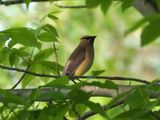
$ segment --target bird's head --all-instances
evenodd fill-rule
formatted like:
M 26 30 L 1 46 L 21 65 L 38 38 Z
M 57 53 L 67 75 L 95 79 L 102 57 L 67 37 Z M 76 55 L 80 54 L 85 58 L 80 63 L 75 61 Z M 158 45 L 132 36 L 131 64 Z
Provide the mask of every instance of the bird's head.
M 96 36 L 91 36 L 88 35 L 84 36 L 80 38 L 81 42 L 81 44 L 85 44 L 86 45 L 91 44 L 91 46 L 94 42 L 94 38 L 95 40 Z

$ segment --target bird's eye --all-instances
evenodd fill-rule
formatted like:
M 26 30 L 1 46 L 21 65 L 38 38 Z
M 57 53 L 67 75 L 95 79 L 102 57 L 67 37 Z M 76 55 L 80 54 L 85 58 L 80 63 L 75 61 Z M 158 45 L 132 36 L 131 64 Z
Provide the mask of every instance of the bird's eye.
M 87 39 L 88 40 L 90 40 L 89 36 Z

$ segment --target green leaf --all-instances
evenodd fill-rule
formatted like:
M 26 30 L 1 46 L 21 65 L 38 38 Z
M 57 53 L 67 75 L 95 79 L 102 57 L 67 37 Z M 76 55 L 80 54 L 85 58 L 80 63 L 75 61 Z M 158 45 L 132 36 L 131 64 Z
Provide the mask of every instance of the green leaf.
M 96 71 L 92 71 L 92 76 L 97 76 L 103 73 L 104 72 L 106 71 L 104 70 L 94 70 Z
M 10 54 L 11 53 L 9 48 L 5 47 L 1 49 L 0 52 L 0 62 L 4 64 L 9 64 L 9 60 Z
M 35 47 L 39 48 L 41 47 L 41 43 L 37 42 L 37 41 L 34 34 L 33 30 L 28 28 L 12 28 L 14 29 L 10 29 L 3 31 L 2 32 L 8 35 L 11 39 L 11 41 L 14 41 L 14 43 L 18 43 L 23 45 L 26 46 Z
M 30 82 L 34 80 L 35 77 L 32 75 L 26 74 L 22 81 L 22 88 L 25 88 Z M 31 64 L 29 69 L 27 70 L 29 71 L 38 73 L 41 69 L 40 70 L 40 65 L 36 63 L 32 64 Z
M 84 104 L 90 108 L 93 112 L 98 113 L 102 116 L 106 118 L 107 118 L 107 114 L 106 113 L 99 103 L 95 103 L 88 100 L 89 101 L 85 101 Z
M 20 59 L 21 58 L 31 55 L 29 53 L 24 51 L 24 48 L 16 49 L 18 48 L 14 48 L 9 51 L 11 51 L 9 59 L 10 63 L 11 66 L 15 65 L 15 67 L 18 63 Z
M 47 25 L 43 25 L 42 28 L 44 30 L 56 37 L 58 37 L 58 34 L 56 28 L 49 24 L 45 24 Z
M 41 65 L 46 67 L 50 72 L 57 72 L 57 64 L 56 66 L 57 63 L 49 61 L 42 61 L 38 63 L 41 64 Z M 59 70 L 62 71 L 63 70 L 63 66 L 59 64 L 58 67 L 59 65 Z
M 136 89 L 132 92 L 133 93 L 129 95 L 125 101 L 124 105 L 129 104 L 129 105 L 132 110 L 137 109 L 141 110 L 139 109 L 146 110 L 147 109 L 150 103 L 149 102 L 149 96 L 147 92 L 146 92 L 144 88 L 143 88 L 137 87 L 139 88 L 134 88 Z
M 79 104 L 76 104 L 75 108 L 76 110 L 80 115 L 84 113 L 87 109 L 87 107 L 83 104 L 77 103 Z
M 7 103 L 12 103 L 24 105 L 26 104 L 25 100 L 20 97 L 5 90 L 0 89 L 0 97 L 2 101 L 2 102 Z
M 112 4 L 112 0 L 100 0 L 101 8 L 102 11 L 105 15 L 111 5 Z
M 14 40 L 11 40 L 10 42 L 9 40 L 8 47 L 11 48 L 18 43 Z
M 18 63 L 20 59 L 19 58 L 13 51 L 10 55 L 9 62 L 10 60 L 10 64 L 11 66 L 15 65 L 15 67 Z
M 39 118 L 35 120 L 65 120 L 64 119 L 65 113 L 66 113 L 68 109 L 69 109 L 67 104 L 49 104 L 48 107 L 46 107 L 43 109 L 38 117 Z M 34 120 L 36 119 L 32 119 Z
M 22 57 L 27 57 L 31 55 L 27 52 L 25 50 L 26 47 L 22 47 L 18 49 L 14 48 L 13 47 L 12 52 L 14 52 L 17 56 Z
M 99 0 L 85 0 L 87 8 L 93 8 L 98 6 L 100 2 Z
M 133 4 L 134 0 L 123 0 L 121 7 L 121 8 L 123 12 L 129 8 L 133 6 Z
M 28 74 L 26 75 L 25 76 L 22 81 L 22 88 L 25 88 L 32 80 L 33 82 L 34 76 Z
M 134 24 L 132 27 L 125 31 L 125 35 L 127 35 L 132 32 L 136 30 L 140 27 L 147 22 L 147 19 L 144 18 Z
M 9 38 L 5 33 L 1 32 L 0 33 L 0 42 L 5 40 L 6 42 Z
M 34 60 L 37 61 L 42 61 L 46 59 L 52 55 L 53 53 L 53 49 L 52 48 L 48 48 L 48 49 L 41 50 L 40 52 L 35 55 Z
M 75 105 L 76 104 L 79 103 L 83 103 L 85 101 L 89 99 L 90 95 L 90 93 L 87 93 L 79 89 L 73 89 L 68 93 L 67 97 L 73 101 Z
M 28 8 L 31 1 L 32 0 L 24 0 L 25 3 L 27 7 Z
M 38 38 L 39 35 L 42 29 L 43 28 L 39 27 L 37 28 L 33 31 L 36 38 Z
M 118 87 L 114 82 L 107 80 L 104 84 L 106 88 L 111 89 L 119 90 L 118 89 Z
M 160 29 L 159 31 L 160 26 L 160 22 L 157 20 L 158 21 L 150 22 L 150 24 L 145 27 L 142 32 L 141 37 L 141 46 L 144 46 L 156 40 L 160 35 Z
M 38 37 L 38 39 L 44 42 L 57 42 L 58 41 L 56 37 L 52 34 L 47 32 L 45 32 L 41 33 Z
M 6 42 L 9 38 L 9 37 L 5 35 L 5 34 L 0 32 L 0 48 L 4 47 Z

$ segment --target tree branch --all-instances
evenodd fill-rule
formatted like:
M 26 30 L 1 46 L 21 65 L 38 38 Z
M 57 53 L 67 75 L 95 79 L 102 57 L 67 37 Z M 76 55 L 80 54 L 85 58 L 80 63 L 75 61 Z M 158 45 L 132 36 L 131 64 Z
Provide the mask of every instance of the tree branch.
M 37 90 L 37 89 L 39 90 L 38 95 L 39 96 L 43 94 L 47 94 L 49 92 L 59 92 L 65 96 L 67 97 L 68 93 L 72 90 L 68 88 L 64 88 L 48 87 L 41 87 L 43 88 L 31 89 L 6 89 L 4 90 L 12 93 L 23 98 L 25 98 L 29 97 L 29 96 L 33 90 Z M 117 96 L 117 91 L 113 89 L 103 88 L 102 88 L 95 86 L 85 86 L 81 87 L 81 91 L 82 89 L 83 91 L 89 93 L 87 92 L 91 93 L 91 96 L 94 96 L 109 97 L 113 98 Z M 131 90 L 136 87 L 138 86 L 131 86 L 119 85 L 118 94 L 123 94 L 121 93 L 127 92 Z M 46 98 L 38 97 L 37 97 L 36 101 L 51 101 L 54 99 L 51 97 Z M 151 96 L 153 98 L 157 97 L 160 93 L 151 91 L 148 91 L 148 92 Z M 3 101 L 4 98 L 2 97 L 0 97 L 0 101 Z
M 158 13 L 159 12 L 160 12 L 157 5 L 156 0 L 135 0 L 134 3 L 134 5 L 133 6 L 141 13 L 145 16 L 152 15 L 154 15 Z M 0 0 L 0 5 L 4 5 L 9 6 L 7 5 L 21 4 L 26 2 L 23 0 L 7 0 L 9 1 Z M 56 5 L 57 7 L 64 8 L 83 8 L 87 7 L 85 5 L 73 6 L 68 6 Z M 50 0 L 31 0 L 31 2 L 50 2 Z M 66 1 L 64 0 L 53 0 L 56 1 Z
M 10 89 L 14 89 L 19 85 L 26 75 L 26 73 L 23 73 L 23 74 L 19 80 L 17 81 L 15 85 L 12 85 L 14 86 Z M 29 64 L 28 67 L 27 66 L 26 70 L 29 70 L 30 66 Z
M 24 73 L 23 74 L 19 80 L 17 82 L 11 89 L 13 89 L 17 87 L 19 85 L 26 75 L 26 72 Z M 34 48 L 33 48 L 30 56 L 28 62 L 29 63 L 26 69 L 26 71 L 28 71 L 31 65 L 30 66 L 31 59 L 32 61 L 32 57 L 34 50 Z
M 8 0 L 6 1 L 0 0 L 0 5 L 4 5 L 8 6 L 8 5 L 21 4 L 26 2 L 23 0 Z M 31 0 L 31 2 L 52 2 L 49 0 Z M 62 0 L 53 0 L 56 1 L 64 1 Z
M 77 78 L 81 79 L 79 78 L 83 79 L 87 79 L 85 78 L 90 79 L 100 79 L 113 80 L 128 81 L 133 81 L 141 83 L 149 84 L 151 82 L 149 82 L 145 80 L 135 78 L 125 77 L 119 77 L 115 76 L 117 77 L 109 76 L 69 76 L 70 79 L 79 79 Z M 5 66 L 1 65 L 0 64 L 0 68 L 12 71 L 15 71 L 24 73 L 39 77 L 43 77 L 54 78 L 59 78 L 62 76 L 53 75 L 41 74 L 33 72 L 32 72 L 22 69 L 10 67 Z
M 52 101 L 53 98 L 52 97 L 54 96 L 45 98 L 39 97 L 38 96 L 39 96 L 43 94 L 47 94 L 49 92 L 59 92 L 65 96 L 66 98 L 68 94 L 72 89 L 70 88 L 66 88 L 50 87 L 40 87 L 42 88 L 25 89 L 4 89 L 4 90 L 12 93 L 23 98 L 25 98 L 29 97 L 29 96 L 33 90 L 37 90 L 38 89 L 38 95 L 36 100 L 37 101 Z M 117 90 L 105 88 L 101 88 L 96 86 L 84 86 L 80 88 L 83 91 L 87 93 L 90 93 L 94 98 L 94 96 L 109 97 L 113 98 L 117 96 L 118 95 L 122 94 L 126 92 L 128 92 L 133 89 L 137 87 L 143 87 L 142 85 L 132 86 L 122 85 L 118 85 L 118 93 Z M 149 90 L 147 91 L 151 98 L 154 98 L 160 95 L 160 93 L 159 92 L 149 91 Z M 4 98 L 0 96 L 0 101 L 3 101 Z

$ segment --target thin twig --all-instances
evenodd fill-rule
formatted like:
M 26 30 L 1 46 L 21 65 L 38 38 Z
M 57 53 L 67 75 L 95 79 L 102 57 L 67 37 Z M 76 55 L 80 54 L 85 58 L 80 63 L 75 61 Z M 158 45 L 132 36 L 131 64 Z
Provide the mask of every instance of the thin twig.
M 26 75 L 28 73 L 24 73 L 21 77 L 17 82 L 11 89 L 15 89 L 21 82 Z M 29 70 L 30 66 L 29 64 L 28 67 L 27 66 L 26 70 Z
M 21 77 L 17 82 L 11 89 L 13 89 L 17 87 L 21 82 L 26 75 L 27 73 L 25 71 Z M 28 61 L 29 65 L 27 66 L 26 71 L 28 71 L 31 65 L 30 66 L 30 61 L 31 61 L 34 50 L 34 48 L 33 48 L 30 56 Z
M 69 8 L 73 9 L 71 8 L 76 9 L 87 8 L 87 6 L 85 5 L 72 6 L 65 6 L 57 4 L 54 5 L 60 8 Z
M 102 107 L 105 112 L 106 112 L 110 109 L 122 104 L 123 104 L 123 103 L 132 92 L 133 88 L 132 86 L 132 88 L 127 90 L 127 91 L 123 89 L 121 89 L 120 86 L 118 91 L 116 91 L 116 95 L 112 96 L 112 98 L 113 98 L 111 102 L 106 105 L 105 105 Z M 87 111 L 89 112 L 84 113 L 82 117 L 81 115 L 81 118 L 77 120 L 83 120 L 87 119 L 87 118 L 92 116 L 96 114 L 98 114 L 92 111 Z M 117 97 L 120 95 L 122 95 L 125 94 L 125 96 L 117 99 Z
M 87 111 L 89 112 L 83 113 L 85 114 L 76 120 L 83 120 L 87 119 L 87 118 L 92 116 L 96 114 L 98 114 L 92 111 Z M 117 102 L 113 105 L 111 106 L 105 105 L 102 107 L 106 112 L 109 108 L 113 108 L 119 105 L 123 104 L 124 100 L 121 100 Z
M 146 81 L 146 80 L 134 78 L 126 77 L 119 77 L 115 76 L 117 77 L 111 76 L 69 76 L 70 79 L 75 79 L 79 78 L 84 79 L 86 78 L 91 79 L 100 79 L 113 80 L 117 80 L 122 81 L 120 80 L 127 81 L 133 81 L 141 83 L 149 84 L 151 82 Z M 22 69 L 10 67 L 5 66 L 1 65 L 0 64 L 0 68 L 12 71 L 22 72 L 25 73 L 35 76 L 40 77 L 55 78 L 59 78 L 62 76 L 53 75 L 41 74 L 29 71 Z
M 56 67 L 58 76 L 61 76 L 60 73 L 59 65 L 58 56 L 57 54 L 55 42 L 53 42 L 53 46 L 55 55 L 56 61 Z

